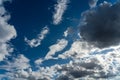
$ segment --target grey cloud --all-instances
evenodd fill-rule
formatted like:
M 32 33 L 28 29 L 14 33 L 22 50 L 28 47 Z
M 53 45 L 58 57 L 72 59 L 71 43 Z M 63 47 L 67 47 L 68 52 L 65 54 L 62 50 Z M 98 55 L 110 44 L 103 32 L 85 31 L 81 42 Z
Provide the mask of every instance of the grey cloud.
M 107 2 L 104 2 L 94 9 L 91 9 L 87 11 L 82 14 L 83 19 L 81 21 L 80 30 L 80 34 L 82 38 L 82 39 L 95 46 L 99 48 L 104 48 L 117 45 L 120 43 L 120 2 L 117 2 L 114 4 L 113 5 Z
M 115 77 L 117 75 L 116 72 L 115 73 L 113 68 L 115 68 L 108 62 L 103 63 L 103 61 L 101 64 L 102 57 L 100 60 L 95 57 L 91 58 L 93 57 L 88 57 L 90 58 L 83 58 L 83 60 L 81 59 L 80 58 L 79 62 L 75 62 L 67 64 L 68 65 L 63 65 L 61 69 L 58 69 L 58 71 L 62 73 L 62 72 L 66 73 L 57 78 L 60 80 L 65 79 L 63 78 L 68 78 L 66 79 L 70 80 L 78 79 L 83 80 L 81 79 L 85 80 L 89 78 L 90 80 L 94 80 L 98 79 L 97 80 L 101 79 L 104 80 L 112 78 L 110 77 Z M 116 69 L 116 70 L 120 71 L 117 69 Z
M 56 80 L 73 80 L 69 78 L 68 75 L 63 75 L 59 76 Z

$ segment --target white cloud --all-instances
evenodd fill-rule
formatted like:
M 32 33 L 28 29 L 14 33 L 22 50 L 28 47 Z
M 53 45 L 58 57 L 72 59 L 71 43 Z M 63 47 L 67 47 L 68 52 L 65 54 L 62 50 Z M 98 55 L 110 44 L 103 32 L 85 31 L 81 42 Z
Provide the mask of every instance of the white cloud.
M 18 70 L 22 70 L 26 69 L 30 67 L 29 62 L 30 60 L 23 55 L 21 54 L 19 55 L 17 56 L 19 57 L 13 58 L 12 62 L 10 61 L 6 61 L 7 64 L 0 67 L 1 68 L 2 68 L 8 71 L 14 71 L 15 69 Z
M 69 26 L 66 31 L 65 29 L 63 36 L 66 37 L 71 33 L 72 33 L 72 30 Z
M 30 71 L 32 72 L 24 75 L 27 75 L 26 79 L 25 77 L 22 79 L 39 80 L 37 79 L 48 80 L 53 80 L 55 77 L 56 75 L 56 80 L 64 80 L 62 79 L 70 80 L 74 80 L 81 79 L 85 80 L 89 78 L 89 79 L 96 80 L 96 79 L 101 80 L 99 79 L 105 80 L 109 79 L 110 80 L 112 76 L 112 78 L 113 78 L 117 76 L 118 75 L 119 75 L 120 64 L 119 59 L 120 61 L 119 56 L 119 54 L 114 52 L 114 51 L 109 53 L 103 54 L 89 55 L 85 57 L 81 58 L 74 58 L 73 60 L 66 64 L 62 65 L 54 65 L 50 67 L 38 67 L 40 68 L 36 71 Z M 80 56 L 78 53 L 77 56 Z M 29 74 L 29 78 L 28 76 Z
M 30 67 L 29 63 L 29 59 L 26 58 L 22 55 L 16 58 L 15 58 L 13 63 L 9 63 L 10 68 L 7 66 L 6 68 L 9 68 L 9 69 L 7 70 L 12 70 L 14 72 L 13 74 L 8 72 L 6 75 L 11 78 L 10 80 L 44 80 L 55 80 L 53 79 L 60 80 L 64 80 L 62 79 L 70 80 L 74 80 L 81 79 L 85 80 L 89 78 L 89 79 L 96 80 L 96 79 L 98 80 L 102 79 L 103 80 L 107 80 L 107 79 L 111 80 L 115 78 L 117 79 L 119 75 L 120 67 L 120 58 L 119 60 L 120 54 L 119 55 L 120 49 L 120 47 L 113 48 L 113 51 L 103 53 L 102 51 L 97 54 L 91 54 L 91 52 L 92 50 L 89 49 L 93 49 L 93 51 L 95 50 L 91 47 L 92 48 L 87 47 L 89 46 L 83 42 L 80 43 L 80 41 L 75 41 L 72 45 L 69 51 L 69 57 L 73 58 L 72 59 L 69 63 L 63 64 L 57 64 L 52 66 L 44 67 L 39 66 L 37 70 L 33 71 Z M 74 54 L 74 57 L 70 52 L 73 52 L 78 54 Z M 27 67 L 22 67 L 25 66 Z M 85 51 L 84 49 L 85 47 Z M 65 58 L 67 58 L 66 56 Z M 4 67 L 5 68 L 5 65 Z M 25 70 L 26 69 L 28 70 Z M 15 74 L 17 75 L 14 75 Z
M 35 62 L 36 66 L 37 65 L 43 64 L 41 63 L 45 60 L 41 58 L 39 60 L 38 58 Z
M 18 55 L 15 59 L 14 57 L 12 61 L 4 61 L 7 63 L 5 65 L 1 65 L 1 67 L 0 68 L 4 70 L 9 71 L 1 77 L 0 78 L 0 79 L 4 77 L 10 78 L 10 80 L 20 80 L 17 78 L 23 78 L 23 79 L 29 76 L 28 71 L 30 70 L 27 70 L 31 67 L 29 63 L 30 60 L 23 55 L 22 54 Z
M 69 3 L 69 0 L 57 0 L 57 4 L 55 6 L 55 11 L 53 17 L 53 23 L 56 25 L 60 23 L 62 19 L 62 17 L 64 13 L 67 8 L 67 4 Z
M 67 46 L 68 42 L 66 39 L 59 39 L 61 40 L 57 40 L 59 41 L 55 44 L 49 47 L 50 50 L 45 57 L 45 59 L 49 59 L 54 58 L 52 56 L 56 54 L 54 53 L 61 51 Z
M 80 58 L 90 55 L 88 54 L 96 49 L 94 48 L 93 50 L 93 47 L 88 45 L 87 43 L 79 40 L 77 40 L 73 42 L 70 49 L 66 51 L 62 54 L 59 54 L 58 57 L 59 58 L 65 59 L 71 57 L 76 58 Z M 81 56 L 76 56 L 79 55 Z
M 49 47 L 49 51 L 45 57 L 46 58 L 40 58 L 35 61 L 35 64 L 39 66 L 40 64 L 41 66 L 42 62 L 46 61 L 44 60 L 55 59 L 59 59 L 55 57 L 53 57 L 56 53 L 57 52 L 61 51 L 68 45 L 68 41 L 65 39 L 61 39 L 59 40 L 58 40 L 56 44 L 54 44 Z
M 14 58 L 12 62 L 7 61 L 7 65 L 1 66 L 0 68 L 8 71 L 10 71 L 4 74 L 6 75 L 0 75 L 0 79 L 2 79 L 4 77 L 8 77 L 9 79 L 10 80 L 55 80 L 88 80 L 86 79 L 95 80 L 114 80 L 114 79 L 118 80 L 120 79 L 119 75 L 120 77 L 120 46 L 107 48 L 103 50 L 98 49 L 92 46 L 90 46 L 85 42 L 79 41 L 81 40 L 75 40 L 71 45 L 70 49 L 66 51 L 62 54 L 58 54 L 60 55 L 56 58 L 68 59 L 66 58 L 72 58 L 72 59 L 69 63 L 63 64 L 57 64 L 52 66 L 44 67 L 39 66 L 37 70 L 32 70 L 30 65 L 29 63 L 29 59 L 24 56 L 25 55 L 20 55 L 16 58 Z M 66 39 L 61 39 L 55 44 L 50 46 L 49 48 L 50 50 L 46 56 L 45 60 L 46 59 L 48 59 L 54 56 L 56 52 L 58 52 L 62 50 L 67 46 L 68 42 Z M 40 63 L 45 59 L 40 59 L 36 61 L 36 64 Z M 110 49 L 112 49 L 112 51 L 106 51 Z M 5 43 L 3 42 L 1 42 L 1 45 Z M 3 38 L 5 39 L 9 41 L 7 38 Z M 4 46 L 8 45 L 6 44 L 7 45 L 2 45 Z M 3 48 L 4 50 L 4 47 Z M 97 53 L 94 53 L 95 52 Z
M 9 55 L 10 54 L 8 53 L 13 51 L 13 48 L 11 48 L 10 44 L 8 44 L 9 41 L 17 36 L 16 30 L 15 30 L 14 26 L 13 26 L 9 24 L 8 23 L 9 18 L 10 20 L 10 15 L 5 13 L 7 13 L 7 12 L 4 7 L 3 2 L 7 0 L 0 0 L 0 6 L 1 4 L 0 9 L 0 61 L 2 61 L 5 57 Z
M 33 48 L 34 47 L 39 47 L 37 46 L 41 45 L 41 41 L 45 38 L 49 31 L 48 27 L 46 27 L 48 26 L 44 27 L 42 31 L 41 30 L 40 34 L 37 35 L 37 38 L 30 40 L 28 40 L 25 36 L 25 43 L 26 41 L 28 45 Z

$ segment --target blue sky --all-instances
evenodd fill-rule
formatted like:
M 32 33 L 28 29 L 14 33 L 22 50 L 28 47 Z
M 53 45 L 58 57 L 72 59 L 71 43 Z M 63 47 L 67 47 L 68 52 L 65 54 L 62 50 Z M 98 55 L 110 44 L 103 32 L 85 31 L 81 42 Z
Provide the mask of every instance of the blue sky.
M 116 0 L 11 0 L 13 1 L 0 0 L 0 56 L 0 80 L 94 80 L 98 79 L 107 80 L 118 80 L 120 79 L 119 68 L 120 68 L 119 55 L 120 46 L 119 45 L 115 46 L 111 46 L 103 49 L 100 49 L 96 47 L 91 45 L 84 41 L 81 41 L 80 28 L 82 21 L 84 22 L 85 15 L 82 15 L 86 12 L 92 10 L 97 10 L 100 6 L 102 3 L 102 6 L 107 5 L 110 3 L 113 5 L 117 3 Z

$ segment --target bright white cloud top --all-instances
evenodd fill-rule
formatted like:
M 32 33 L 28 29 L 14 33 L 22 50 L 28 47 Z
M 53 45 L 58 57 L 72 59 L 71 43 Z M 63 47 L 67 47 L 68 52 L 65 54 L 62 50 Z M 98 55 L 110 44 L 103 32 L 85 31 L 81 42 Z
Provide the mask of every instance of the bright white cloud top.
M 55 11 L 53 17 L 53 24 L 57 25 L 58 24 L 62 21 L 62 17 L 64 13 L 67 8 L 67 4 L 69 3 L 69 0 L 57 0 L 57 4 L 55 6 Z
M 42 31 L 41 30 L 40 34 L 37 35 L 37 37 L 31 40 L 30 40 L 25 37 L 24 41 L 25 39 L 25 43 L 26 41 L 27 43 L 31 48 L 40 46 L 41 44 L 41 42 L 46 36 L 49 32 L 49 28 L 47 26 L 45 27 L 44 27 Z

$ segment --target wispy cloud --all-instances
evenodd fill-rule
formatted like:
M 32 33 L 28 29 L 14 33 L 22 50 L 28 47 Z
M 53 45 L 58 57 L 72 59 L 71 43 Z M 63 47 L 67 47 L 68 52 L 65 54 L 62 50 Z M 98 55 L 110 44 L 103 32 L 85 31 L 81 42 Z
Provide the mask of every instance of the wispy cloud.
M 62 39 L 58 40 L 59 41 L 55 44 L 50 46 L 49 48 L 50 50 L 45 57 L 45 59 L 51 59 L 54 54 L 55 56 L 55 53 L 61 51 L 67 46 L 68 42 L 66 39 Z
M 89 0 L 89 4 L 90 8 L 96 7 L 96 5 L 98 1 L 99 0 Z
M 67 8 L 67 4 L 69 3 L 69 0 L 57 0 L 57 4 L 55 6 L 55 11 L 53 17 L 53 24 L 57 25 L 58 24 L 61 22 L 62 18 L 62 17 L 64 13 Z
M 46 27 L 44 27 L 40 33 L 40 34 L 37 35 L 37 37 L 31 40 L 29 40 L 26 36 L 24 40 L 25 40 L 25 43 L 26 41 L 28 45 L 33 48 L 34 47 L 39 47 L 37 46 L 41 45 L 41 41 L 45 38 L 49 31 L 49 29 L 46 25 Z

